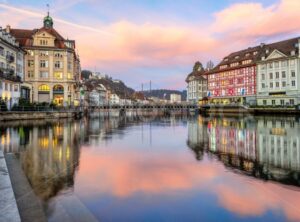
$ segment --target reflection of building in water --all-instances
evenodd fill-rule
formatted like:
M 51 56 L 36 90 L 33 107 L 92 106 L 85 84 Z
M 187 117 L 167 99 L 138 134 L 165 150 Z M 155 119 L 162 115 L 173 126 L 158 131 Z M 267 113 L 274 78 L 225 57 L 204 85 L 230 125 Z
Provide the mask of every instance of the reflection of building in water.
M 196 154 L 196 158 L 199 160 L 202 159 L 203 153 L 204 150 L 207 149 L 208 145 L 207 122 L 205 122 L 205 118 L 201 116 L 198 116 L 198 118 L 188 120 L 187 124 L 188 130 L 188 136 L 187 145 L 192 149 L 193 149 Z
M 258 117 L 256 118 L 246 119 L 214 118 L 209 120 L 207 124 L 204 122 L 190 122 L 188 126 L 188 146 L 195 152 L 197 160 L 199 156 L 203 157 L 205 150 L 208 154 L 212 154 L 220 160 L 227 168 L 236 169 L 245 174 L 260 178 L 273 180 L 288 184 L 300 185 L 300 150 L 299 146 L 300 128 L 300 124 L 293 118 L 274 118 L 268 117 L 262 118 Z M 199 128 L 202 132 L 206 132 L 206 127 L 208 134 L 208 145 L 207 149 L 202 144 L 206 142 L 205 138 L 200 137 Z
M 77 123 L 59 122 L 53 125 L 49 125 L 38 127 L 34 127 L 30 133 L 29 144 L 25 147 L 25 151 L 20 153 L 22 166 L 34 190 L 38 196 L 45 200 L 53 196 L 62 189 L 73 185 L 73 179 L 75 171 L 79 163 L 79 151 L 78 132 L 79 128 Z
M 299 143 L 300 131 L 300 127 L 295 118 L 279 118 L 277 117 L 272 119 L 268 118 L 258 118 L 258 128 L 257 132 L 258 138 L 258 144 L 259 162 L 266 164 L 267 166 L 271 166 L 285 169 L 292 170 L 300 171 L 300 147 Z
M 209 134 L 209 149 L 211 152 L 226 153 L 241 156 L 248 159 L 255 160 L 256 158 L 256 138 L 255 123 L 254 121 L 241 119 L 240 120 L 223 118 L 224 119 L 217 119 L 215 118 L 208 122 L 207 126 Z

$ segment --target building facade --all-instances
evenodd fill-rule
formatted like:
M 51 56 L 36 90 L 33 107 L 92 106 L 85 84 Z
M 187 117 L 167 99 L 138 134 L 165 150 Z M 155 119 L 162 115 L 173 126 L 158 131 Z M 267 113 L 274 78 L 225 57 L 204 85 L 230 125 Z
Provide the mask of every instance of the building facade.
M 6 30 L 0 28 L 0 96 L 1 104 L 6 107 L 1 107 L 10 110 L 13 106 L 18 104 L 21 93 L 21 88 L 20 88 L 22 80 L 24 73 L 23 74 L 24 66 L 23 68 L 24 58 L 24 51 L 20 48 L 19 44 L 13 36 Z
M 291 106 L 296 105 L 300 103 L 300 59 L 299 48 L 300 38 L 296 38 L 264 46 L 264 53 L 261 58 L 261 59 L 257 64 L 257 80 L 257 101 L 258 105 L 263 106 Z
M 261 50 L 260 45 L 256 47 L 250 48 L 237 52 L 232 53 L 226 57 L 213 69 L 208 73 L 208 94 L 210 103 L 219 104 L 256 104 L 256 63 L 259 59 L 261 54 Z
M 75 41 L 63 38 L 53 27 L 53 21 L 49 14 L 44 19 L 44 24 L 42 28 L 30 30 L 16 29 L 9 29 L 9 31 L 17 40 L 22 48 L 26 51 L 24 81 L 32 85 L 32 91 L 30 96 L 32 102 L 47 103 L 54 103 L 61 106 L 73 105 L 75 101 L 78 101 L 79 93 L 78 86 L 80 70 L 80 63 L 79 58 L 75 51 Z
M 188 75 L 186 79 L 187 84 L 187 102 L 197 104 L 207 96 L 207 81 L 206 72 L 203 66 L 200 62 L 196 62 L 193 68 L 193 72 Z
M 173 103 L 180 103 L 181 101 L 181 95 L 179 94 L 170 94 L 170 102 Z

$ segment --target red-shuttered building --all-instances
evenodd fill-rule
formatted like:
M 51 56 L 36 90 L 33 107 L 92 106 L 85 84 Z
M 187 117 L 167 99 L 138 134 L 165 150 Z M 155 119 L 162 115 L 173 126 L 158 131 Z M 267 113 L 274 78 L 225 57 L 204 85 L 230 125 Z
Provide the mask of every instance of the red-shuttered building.
M 261 46 L 256 46 L 258 47 L 248 48 L 248 49 L 232 53 L 226 57 L 212 70 L 208 74 L 207 81 L 208 79 L 208 96 L 210 103 L 221 104 L 256 104 L 256 63 L 260 58 L 263 51 Z

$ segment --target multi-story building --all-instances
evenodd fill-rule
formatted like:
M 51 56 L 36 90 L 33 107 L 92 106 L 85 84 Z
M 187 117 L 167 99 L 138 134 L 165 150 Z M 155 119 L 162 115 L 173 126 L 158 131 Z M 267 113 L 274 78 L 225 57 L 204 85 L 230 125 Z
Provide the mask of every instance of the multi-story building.
M 170 102 L 173 103 L 180 103 L 181 101 L 181 95 L 179 94 L 170 94 Z
M 71 105 L 78 100 L 78 92 L 77 88 L 79 80 L 80 68 L 79 58 L 75 51 L 75 41 L 66 39 L 59 34 L 53 27 L 53 21 L 49 14 L 44 19 L 44 24 L 42 28 L 30 30 L 18 29 L 10 29 L 8 30 L 17 40 L 22 48 L 26 50 L 25 63 L 25 68 L 24 81 L 32 85 L 31 101 L 38 102 L 54 103 L 58 105 Z
M 0 27 L 0 99 L 6 104 L 6 108 L 11 109 L 13 105 L 18 104 L 20 96 L 20 87 L 23 75 L 24 51 L 20 48 L 19 44 L 14 37 L 5 30 Z
M 196 62 L 193 68 L 193 72 L 188 75 L 186 79 L 187 85 L 188 83 L 187 90 L 187 101 L 191 103 L 195 103 L 195 104 L 204 99 L 207 95 L 207 81 L 206 72 L 203 66 L 200 62 Z
M 278 106 L 295 105 L 300 103 L 300 59 L 299 48 L 300 38 L 295 38 L 284 41 L 263 46 L 264 50 L 260 61 L 257 62 L 257 101 L 258 105 L 267 105 Z
M 256 104 L 256 62 L 260 59 L 262 50 L 260 46 L 256 46 L 248 49 L 232 53 L 224 58 L 215 68 L 208 72 L 208 95 L 211 103 L 226 104 Z

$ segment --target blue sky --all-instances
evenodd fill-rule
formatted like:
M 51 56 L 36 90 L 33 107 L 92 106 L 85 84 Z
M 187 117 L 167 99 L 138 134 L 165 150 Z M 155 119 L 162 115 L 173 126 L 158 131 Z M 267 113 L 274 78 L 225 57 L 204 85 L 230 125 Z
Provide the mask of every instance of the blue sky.
M 46 4 L 50 3 L 50 11 L 55 23 L 55 27 L 64 37 L 76 40 L 77 49 L 80 55 L 83 69 L 91 69 L 106 73 L 127 83 L 136 89 L 144 82 L 152 81 L 156 88 L 184 89 L 186 76 L 191 70 L 194 63 L 198 60 L 205 65 L 208 60 L 212 60 L 215 64 L 230 52 L 265 42 L 270 42 L 299 35 L 300 26 L 298 22 L 300 16 L 297 10 L 300 6 L 300 0 L 250 0 L 246 1 L 230 0 L 217 0 L 213 1 L 205 0 L 109 0 L 76 0 L 72 1 L 54 0 L 48 1 L 0 0 L 0 18 L 2 27 L 9 24 L 14 28 L 39 28 L 42 24 L 42 19 L 46 12 Z

